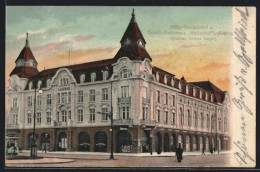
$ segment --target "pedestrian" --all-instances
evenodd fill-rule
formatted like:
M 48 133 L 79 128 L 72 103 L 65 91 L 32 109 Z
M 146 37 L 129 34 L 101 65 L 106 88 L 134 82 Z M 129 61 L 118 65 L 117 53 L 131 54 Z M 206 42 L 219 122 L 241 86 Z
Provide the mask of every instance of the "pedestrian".
M 214 154 L 215 152 L 215 145 L 213 151 L 214 149 Z
M 176 153 L 177 161 L 180 163 L 182 159 L 183 149 L 182 150 L 181 145 L 179 142 L 179 145 L 177 149 L 176 148 Z
M 202 151 L 202 155 L 205 155 L 205 149 L 203 145 Z
M 46 155 L 47 149 L 47 148 L 46 144 L 44 144 L 44 149 Z

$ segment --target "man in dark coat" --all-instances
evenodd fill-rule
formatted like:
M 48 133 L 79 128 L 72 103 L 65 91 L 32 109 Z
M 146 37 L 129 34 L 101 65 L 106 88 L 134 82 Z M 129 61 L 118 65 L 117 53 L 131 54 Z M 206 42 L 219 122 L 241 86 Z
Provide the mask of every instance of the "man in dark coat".
M 180 163 L 182 159 L 183 149 L 182 150 L 181 145 L 179 142 L 179 145 L 177 149 L 176 150 L 176 156 L 179 163 Z

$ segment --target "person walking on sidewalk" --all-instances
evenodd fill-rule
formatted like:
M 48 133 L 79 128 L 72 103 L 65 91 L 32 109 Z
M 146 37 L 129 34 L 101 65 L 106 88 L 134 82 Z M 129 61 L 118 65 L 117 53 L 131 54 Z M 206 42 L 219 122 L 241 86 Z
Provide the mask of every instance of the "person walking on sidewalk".
M 181 145 L 179 142 L 179 145 L 177 149 L 176 150 L 176 156 L 179 163 L 180 163 L 182 159 L 183 149 L 182 150 Z
M 203 145 L 202 151 L 202 155 L 205 155 L 205 147 Z

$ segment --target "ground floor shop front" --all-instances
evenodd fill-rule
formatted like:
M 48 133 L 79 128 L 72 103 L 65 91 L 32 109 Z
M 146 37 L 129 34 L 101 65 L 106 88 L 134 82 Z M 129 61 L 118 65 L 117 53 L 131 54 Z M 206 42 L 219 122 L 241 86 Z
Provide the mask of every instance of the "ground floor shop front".
M 180 144 L 184 151 L 202 151 L 203 147 L 208 152 L 211 145 L 217 151 L 226 150 L 230 149 L 231 138 L 226 135 L 207 132 L 188 131 L 171 129 L 139 126 L 134 126 L 130 128 L 129 127 L 115 126 L 113 132 L 114 152 L 130 153 L 153 152 L 174 152 L 179 144 Z M 80 127 L 75 128 L 60 128 L 36 129 L 36 143 L 39 151 L 46 147 L 48 151 L 76 151 L 99 152 L 110 152 L 111 138 L 110 127 Z M 7 130 L 7 134 L 13 134 L 18 137 L 18 147 L 23 150 L 30 149 L 33 142 L 33 129 L 16 130 Z

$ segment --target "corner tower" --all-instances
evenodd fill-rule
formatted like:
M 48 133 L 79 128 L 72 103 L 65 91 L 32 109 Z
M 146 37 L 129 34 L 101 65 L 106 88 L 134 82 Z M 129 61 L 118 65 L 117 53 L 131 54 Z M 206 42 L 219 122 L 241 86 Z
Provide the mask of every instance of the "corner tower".
M 129 24 L 120 42 L 121 43 L 121 47 L 115 56 L 114 59 L 118 60 L 118 59 L 122 57 L 127 57 L 131 59 L 129 60 L 142 60 L 142 61 L 146 58 L 148 58 L 151 62 L 152 60 L 145 48 L 146 42 L 139 28 L 135 17 L 134 10 L 133 8 L 132 16 Z
M 26 42 L 24 47 L 15 61 L 16 65 L 12 72 L 11 72 L 10 76 L 14 75 L 18 75 L 21 78 L 29 78 L 39 73 L 38 72 L 37 66 L 38 64 L 29 46 L 28 34 L 27 32 L 26 38 Z

